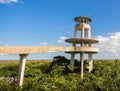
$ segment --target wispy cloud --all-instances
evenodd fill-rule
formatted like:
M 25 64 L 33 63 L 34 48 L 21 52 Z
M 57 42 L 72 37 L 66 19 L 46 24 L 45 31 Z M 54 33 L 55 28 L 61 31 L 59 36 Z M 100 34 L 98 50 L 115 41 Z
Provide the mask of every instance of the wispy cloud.
M 60 37 L 59 38 L 57 42 L 60 43 L 64 43 L 67 38 L 68 37 L 62 36 Z
M 14 2 L 15 3 L 19 2 L 17 1 L 19 0 L 0 0 L 0 3 L 5 4 Z
M 117 32 L 113 33 L 109 33 L 107 37 L 105 36 L 100 36 L 102 35 L 97 36 L 97 38 L 99 41 L 99 43 L 94 46 L 98 47 L 100 52 L 104 55 L 105 54 L 106 55 L 107 53 L 107 56 L 111 57 L 112 54 L 114 56 L 112 57 L 117 56 L 118 56 L 120 52 L 120 32 Z
M 48 45 L 48 43 L 46 42 L 43 42 L 39 44 L 43 45 Z
M 3 42 L 0 42 L 0 46 L 8 46 L 8 44 Z

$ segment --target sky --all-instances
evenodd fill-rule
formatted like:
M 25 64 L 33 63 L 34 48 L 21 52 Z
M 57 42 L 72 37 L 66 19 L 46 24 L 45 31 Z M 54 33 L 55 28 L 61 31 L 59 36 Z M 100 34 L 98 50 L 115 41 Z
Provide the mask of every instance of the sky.
M 98 39 L 99 43 L 95 45 L 95 46 L 99 48 L 99 53 L 94 55 L 95 60 L 96 59 L 120 59 L 120 6 L 120 0 L 0 0 L 0 34 L 1 32 L 0 39 L 0 46 L 46 46 L 44 45 L 51 46 L 51 45 L 58 46 L 72 46 L 69 44 L 63 41 L 67 38 L 72 38 L 74 30 L 75 24 L 74 18 L 78 16 L 86 16 L 92 18 L 91 24 L 92 37 Z M 43 54 L 30 54 L 27 59 L 52 59 L 53 57 L 58 55 L 65 56 L 70 59 L 70 54 L 60 53 L 47 53 Z M 0 59 L 18 59 L 19 57 L 18 55 L 12 56 L 13 55 L 7 56 L 0 56 Z

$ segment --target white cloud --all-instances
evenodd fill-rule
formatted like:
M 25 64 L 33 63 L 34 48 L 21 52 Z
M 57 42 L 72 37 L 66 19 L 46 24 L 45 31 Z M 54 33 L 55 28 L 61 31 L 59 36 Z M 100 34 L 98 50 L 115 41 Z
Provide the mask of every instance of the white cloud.
M 42 42 L 41 45 L 48 45 L 48 43 L 46 42 Z
M 64 43 L 67 38 L 68 37 L 62 36 L 58 38 L 60 39 L 56 42 L 60 43 Z
M 0 3 L 5 4 L 15 2 L 15 3 L 19 1 L 17 0 L 0 0 Z
M 99 48 L 99 51 L 104 55 L 102 56 L 107 55 L 108 58 L 116 57 L 120 57 L 118 56 L 120 52 L 120 32 L 116 32 L 114 33 L 108 33 L 108 36 L 107 37 L 103 36 L 97 36 L 97 38 L 99 41 L 99 43 L 95 45 L 95 46 Z
M 5 44 L 5 46 L 10 46 L 7 44 Z
M 7 46 L 9 45 L 3 42 L 0 42 L 0 46 Z

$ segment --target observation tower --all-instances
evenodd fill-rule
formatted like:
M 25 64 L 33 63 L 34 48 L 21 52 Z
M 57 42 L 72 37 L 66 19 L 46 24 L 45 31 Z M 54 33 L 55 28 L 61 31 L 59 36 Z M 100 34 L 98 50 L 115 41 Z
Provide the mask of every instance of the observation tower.
M 75 54 L 80 54 L 81 68 L 81 72 L 80 74 L 82 79 L 83 77 L 84 69 L 85 69 L 84 65 L 84 61 L 87 61 L 89 66 L 87 67 L 86 67 L 90 73 L 91 70 L 92 72 L 93 67 L 92 54 L 96 53 L 98 52 L 98 48 L 96 48 L 92 47 L 92 44 L 97 43 L 98 43 L 98 40 L 91 38 L 91 29 L 90 25 L 91 19 L 87 17 L 83 16 L 78 17 L 74 18 L 74 19 L 76 23 L 74 30 L 74 38 L 66 39 L 65 41 L 69 43 L 71 43 L 74 48 L 74 50 L 72 51 L 68 51 L 65 53 L 70 53 L 71 55 L 71 59 L 70 63 L 72 64 L 72 71 L 74 71 L 74 66 Z M 86 60 L 84 60 L 84 54 L 87 54 L 88 55 L 88 59 Z M 80 33 L 78 36 L 78 31 L 80 31 Z

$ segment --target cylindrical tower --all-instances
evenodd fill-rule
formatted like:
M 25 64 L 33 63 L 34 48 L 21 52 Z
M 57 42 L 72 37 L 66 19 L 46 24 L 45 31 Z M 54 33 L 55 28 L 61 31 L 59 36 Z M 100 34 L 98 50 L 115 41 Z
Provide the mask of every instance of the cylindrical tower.
M 89 71 L 89 72 L 93 69 L 92 56 L 93 53 L 97 53 L 98 52 L 98 48 L 91 47 L 93 46 L 91 45 L 98 42 L 98 40 L 91 38 L 91 28 L 89 24 L 91 21 L 91 19 L 87 17 L 81 16 L 82 17 L 77 17 L 74 19 L 76 22 L 75 28 L 74 31 L 74 38 L 66 39 L 65 41 L 69 43 L 73 43 L 72 44 L 74 48 L 74 51 L 68 51 L 65 53 L 70 53 L 71 55 L 71 60 L 70 62 L 72 66 L 72 71 L 74 71 L 74 64 L 75 54 L 79 54 L 78 53 L 80 54 L 81 68 L 81 78 L 83 77 L 84 69 L 84 54 L 88 54 L 88 61 L 87 59 L 89 66 L 87 67 Z M 80 33 L 80 37 L 76 36 L 78 35 L 78 31 L 82 32 Z M 79 43 L 79 47 L 78 45 Z

